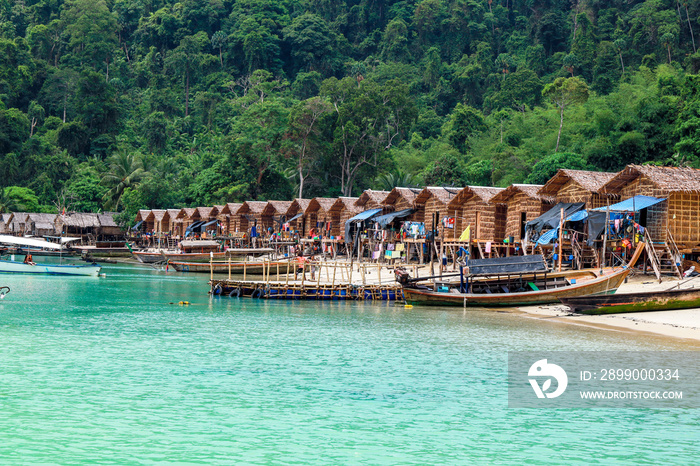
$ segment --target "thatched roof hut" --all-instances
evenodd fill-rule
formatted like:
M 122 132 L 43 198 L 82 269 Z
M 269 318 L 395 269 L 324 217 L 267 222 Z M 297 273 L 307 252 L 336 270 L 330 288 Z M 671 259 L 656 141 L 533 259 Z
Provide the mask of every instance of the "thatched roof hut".
M 306 218 L 305 213 L 312 199 L 299 198 L 295 198 L 291 203 L 286 213 L 286 218 L 291 231 L 298 231 L 303 234 L 306 224 Z
M 643 226 L 647 227 L 653 240 L 658 241 L 666 241 L 670 239 L 669 234 L 681 249 L 692 250 L 700 243 L 700 231 L 697 227 L 700 216 L 700 170 L 690 168 L 662 167 L 647 165 L 629 165 L 619 172 L 600 190 L 605 193 L 617 194 L 624 200 L 640 195 L 667 199 L 667 201 L 649 207 L 638 215 L 637 220 Z
M 339 197 L 329 210 L 331 217 L 331 224 L 330 235 L 334 236 L 341 236 L 344 234 L 345 224 L 348 219 L 365 210 L 357 205 L 358 197 Z
M 146 219 L 146 222 L 153 225 L 152 231 L 155 233 L 163 233 L 169 229 L 169 216 L 167 210 L 163 209 L 152 209 L 150 213 Z
M 313 198 L 305 211 L 307 229 L 304 233 L 305 237 L 309 235 L 312 228 L 316 230 L 316 232 L 322 232 L 325 234 L 331 230 L 333 221 L 330 211 L 337 199 L 338 198 Z
M 604 194 L 599 192 L 603 186 L 611 180 L 616 174 L 614 173 L 589 171 L 579 170 L 561 169 L 538 191 L 540 195 L 553 197 L 556 202 L 576 203 L 581 202 L 585 203 L 585 209 L 591 209 L 607 205 L 610 198 L 618 198 L 619 196 L 615 194 Z
M 262 235 L 262 213 L 267 205 L 267 201 L 245 201 L 238 210 L 235 215 L 241 232 L 248 232 L 255 223 L 257 226 L 258 235 Z
M 414 202 L 416 198 L 422 190 L 420 189 L 412 188 L 396 187 L 389 193 L 381 204 L 386 207 L 387 213 L 398 212 L 403 210 L 415 208 Z M 424 222 L 423 211 L 424 210 L 420 209 L 417 212 L 410 216 L 405 218 L 405 220 L 420 222 Z
M 441 238 L 445 238 L 446 234 L 452 239 L 454 230 L 445 228 L 442 224 L 442 219 L 448 216 L 448 205 L 451 200 L 455 198 L 462 188 L 430 187 L 426 187 L 418 194 L 414 200 L 414 207 L 418 211 L 414 214 L 414 218 L 424 218 L 426 232 L 435 229 L 438 231 Z M 437 224 L 432 223 L 436 214 L 437 216 Z
M 272 227 L 275 231 L 279 231 L 283 220 L 286 220 L 287 211 L 288 211 L 293 201 L 276 201 L 268 201 L 262 213 L 262 224 L 263 228 L 267 228 Z
M 26 222 L 27 217 L 29 213 L 27 212 L 14 212 L 12 217 L 8 228 L 11 233 L 16 234 L 24 234 L 25 230 Z
M 242 207 L 243 203 L 227 203 L 219 209 L 219 212 L 217 218 L 220 222 L 222 234 L 231 235 L 239 230 L 239 224 L 237 214 L 238 210 Z
M 123 234 L 123 230 L 119 226 L 114 219 L 114 216 L 118 214 L 115 212 L 105 212 L 103 213 L 97 214 L 100 225 L 99 233 L 103 236 L 119 236 Z M 161 227 L 164 226 L 167 228 L 168 224 L 167 213 L 165 210 L 163 218 L 161 221 Z
M 505 204 L 492 204 L 491 200 L 506 188 L 469 186 L 461 190 L 458 194 L 448 205 L 448 210 L 452 212 L 455 219 L 454 238 L 458 239 L 467 226 L 471 226 L 471 237 L 476 240 L 498 242 L 502 241 L 505 233 L 507 210 Z
M 379 208 L 383 208 L 382 202 L 386 199 L 390 192 L 388 191 L 383 191 L 367 189 L 360 195 L 355 204 L 357 206 L 362 208 L 362 211 Z
M 525 226 L 528 221 L 533 220 L 548 210 L 555 202 L 554 197 L 538 194 L 543 185 L 521 184 L 513 184 L 493 197 L 490 202 L 493 204 L 506 204 L 507 211 L 505 237 L 513 237 L 515 242 L 520 242 L 524 239 L 525 233 Z
M 25 234 L 30 234 L 35 236 L 52 235 L 56 235 L 56 214 L 38 213 L 28 213 L 25 222 Z
M 11 232 L 10 230 L 10 226 L 12 221 L 13 215 L 13 213 L 2 213 L 4 214 L 0 214 L 0 234 L 6 234 Z

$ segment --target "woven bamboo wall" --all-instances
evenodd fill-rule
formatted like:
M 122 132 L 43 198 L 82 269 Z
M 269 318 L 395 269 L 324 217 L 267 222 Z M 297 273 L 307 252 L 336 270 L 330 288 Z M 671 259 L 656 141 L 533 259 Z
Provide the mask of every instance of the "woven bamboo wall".
M 423 218 L 425 222 L 425 228 L 426 232 L 430 231 L 434 228 L 433 221 L 433 215 L 436 211 L 438 214 L 438 223 L 435 227 L 441 238 L 445 237 L 445 230 L 441 222 L 442 218 L 448 215 L 448 209 L 447 204 L 443 202 L 435 196 L 430 196 L 424 205 L 415 206 L 422 212 Z
M 598 193 L 589 191 L 579 185 L 576 181 L 570 180 L 555 195 L 556 202 L 574 203 L 585 202 L 585 209 L 591 209 L 599 207 L 603 207 L 607 205 L 608 201 L 607 197 Z
M 498 223 L 496 217 L 497 210 L 505 212 L 504 206 L 486 203 L 477 197 L 473 197 L 463 205 L 460 214 L 461 218 L 458 226 L 456 222 L 455 234 L 460 235 L 469 224 L 470 227 L 471 238 L 486 241 L 502 241 L 504 228 L 498 228 L 497 226 L 505 226 L 505 216 Z
M 368 209 L 354 209 L 342 208 L 338 215 L 338 221 L 334 221 L 334 222 L 331 234 L 334 236 L 343 236 L 345 231 L 345 225 L 348 220 L 356 215 L 360 212 Z
M 687 247 L 693 247 L 700 244 L 700 194 L 696 193 L 676 192 L 670 195 L 667 202 L 656 204 L 660 206 L 668 203 L 666 223 L 676 243 L 680 245 L 683 244 Z M 657 206 L 651 206 L 650 210 Z
M 661 188 L 660 188 L 646 177 L 642 175 L 631 182 L 627 184 L 620 190 L 621 200 L 625 200 L 637 195 L 641 195 L 657 197 L 666 197 L 669 191 Z
M 521 213 L 526 212 L 525 222 L 535 219 L 551 207 L 551 205 L 530 197 L 523 193 L 517 193 L 508 200 L 507 207 L 507 217 L 506 222 L 505 237 L 513 236 L 516 241 L 522 241 L 520 234 L 522 226 L 521 223 Z
M 299 231 L 301 232 L 304 227 L 304 216 L 298 218 L 293 221 L 289 222 L 291 232 L 292 231 Z M 295 202 L 293 202 L 290 208 L 287 212 L 287 217 L 291 218 L 295 216 L 300 213 L 303 213 L 302 208 Z
M 332 214 L 321 207 L 316 210 L 307 211 L 306 215 L 307 217 L 305 236 L 309 236 L 311 228 L 315 228 L 317 233 L 324 231 L 324 226 L 326 222 L 333 222 L 333 218 Z M 333 227 L 333 223 L 331 223 L 331 227 Z

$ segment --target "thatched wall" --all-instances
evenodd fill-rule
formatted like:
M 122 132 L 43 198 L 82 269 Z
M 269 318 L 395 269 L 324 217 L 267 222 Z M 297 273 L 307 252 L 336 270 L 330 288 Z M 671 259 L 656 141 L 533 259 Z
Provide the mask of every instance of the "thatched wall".
M 309 237 L 311 229 L 315 229 L 316 233 L 322 233 L 325 235 L 328 230 L 327 227 L 330 222 L 331 229 L 333 225 L 333 216 L 330 211 L 337 199 L 338 198 L 315 198 L 310 201 L 308 208 L 305 210 L 306 222 L 304 235 Z
M 382 203 L 390 193 L 389 191 L 382 191 L 372 190 L 368 189 L 363 192 L 354 204 L 361 209 L 361 211 L 369 210 L 379 208 L 383 208 L 383 213 L 389 213 L 387 206 L 382 205 Z
M 339 197 L 331 208 L 330 211 L 332 215 L 332 227 L 330 233 L 333 237 L 343 236 L 344 234 L 345 224 L 347 220 L 366 209 L 363 208 L 356 205 L 358 198 L 352 197 Z
M 548 210 L 553 204 L 547 203 L 539 199 L 531 197 L 524 193 L 516 193 L 507 201 L 507 213 L 504 237 L 508 237 L 513 236 L 516 242 L 520 242 L 524 239 L 521 234 L 524 230 L 524 224 L 529 221 L 533 220 Z
M 585 203 L 585 209 L 591 209 L 608 205 L 608 197 L 599 193 L 589 191 L 583 188 L 576 182 L 572 180 L 566 183 L 554 196 L 557 202 L 576 203 L 581 202 Z
M 253 225 L 257 224 L 257 230 L 258 236 L 262 236 L 264 229 L 262 226 L 262 213 L 267 204 L 265 201 L 245 201 L 235 215 L 237 223 L 239 227 L 239 232 L 248 233 Z
M 292 218 L 300 213 L 305 214 L 293 221 L 289 222 L 290 227 L 290 231 L 297 231 L 303 234 L 305 230 L 306 225 L 306 221 L 305 212 L 309 205 L 312 199 L 296 198 L 291 203 L 286 215 L 287 219 L 291 219 Z

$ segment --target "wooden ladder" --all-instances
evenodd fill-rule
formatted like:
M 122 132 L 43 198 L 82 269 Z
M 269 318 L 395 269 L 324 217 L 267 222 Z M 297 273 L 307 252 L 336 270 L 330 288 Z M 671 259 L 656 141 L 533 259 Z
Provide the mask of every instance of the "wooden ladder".
M 667 227 L 666 231 L 667 235 L 666 247 L 667 251 L 671 258 L 674 272 L 677 277 L 682 279 L 683 277 L 682 272 L 679 265 L 682 257 L 675 241 L 669 229 Z
M 659 259 L 657 255 L 652 241 L 647 229 L 645 229 L 644 237 L 645 241 L 645 250 L 649 259 L 655 274 L 660 284 L 661 283 L 661 279 L 660 264 Z

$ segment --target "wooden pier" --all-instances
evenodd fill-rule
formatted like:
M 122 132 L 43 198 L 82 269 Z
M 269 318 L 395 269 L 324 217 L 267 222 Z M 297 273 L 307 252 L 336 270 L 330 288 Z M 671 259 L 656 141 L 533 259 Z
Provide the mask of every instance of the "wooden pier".
M 272 299 L 310 299 L 333 300 L 403 300 L 402 287 L 395 281 L 393 267 L 383 267 L 379 264 L 359 263 L 332 261 L 319 261 L 306 264 L 304 273 L 299 274 L 300 279 L 294 279 L 293 263 L 287 264 L 286 270 L 271 264 L 263 268 L 262 280 L 249 280 L 245 275 L 241 278 L 217 278 L 212 274 L 210 278 L 210 294 L 220 296 Z

